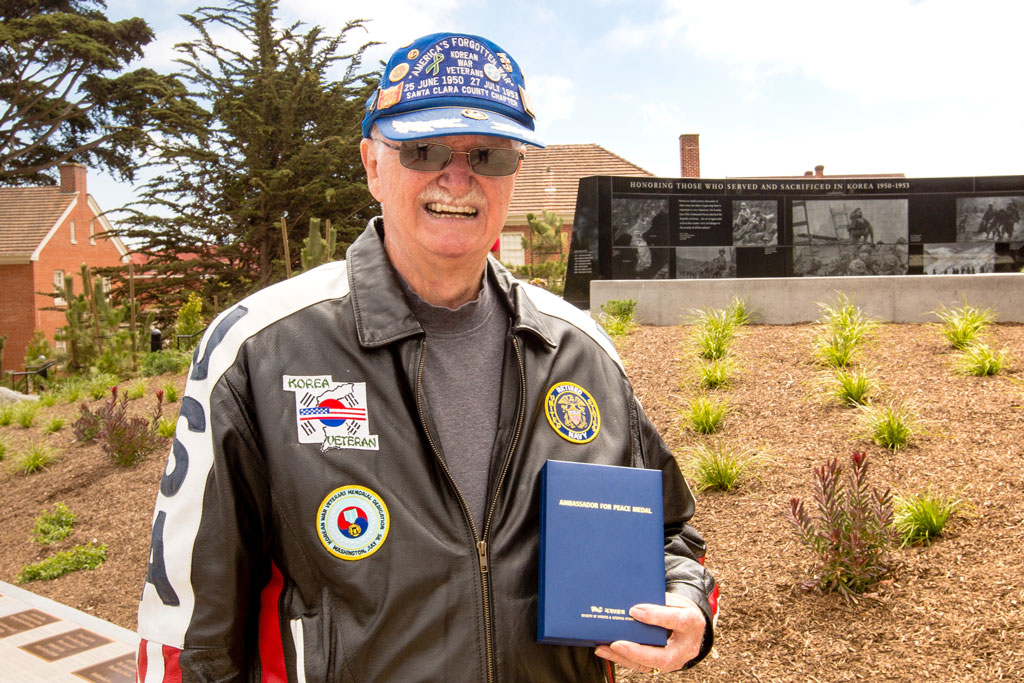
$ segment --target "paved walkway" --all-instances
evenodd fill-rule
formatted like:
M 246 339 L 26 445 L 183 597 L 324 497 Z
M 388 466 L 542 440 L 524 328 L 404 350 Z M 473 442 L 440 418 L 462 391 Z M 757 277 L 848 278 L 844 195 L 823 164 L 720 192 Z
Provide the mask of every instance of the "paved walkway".
M 135 681 L 135 653 L 139 639 L 134 633 L 111 623 L 0 581 L 0 683 L 80 683 L 84 680 L 95 683 L 131 683 Z

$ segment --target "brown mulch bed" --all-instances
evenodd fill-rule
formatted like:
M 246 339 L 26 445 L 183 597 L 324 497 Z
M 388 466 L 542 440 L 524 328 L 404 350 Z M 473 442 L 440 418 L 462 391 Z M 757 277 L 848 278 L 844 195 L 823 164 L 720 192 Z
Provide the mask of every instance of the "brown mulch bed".
M 919 418 L 920 429 L 913 446 L 893 454 L 864 437 L 857 410 L 842 407 L 821 388 L 829 375 L 812 361 L 813 326 L 749 326 L 735 340 L 731 353 L 737 367 L 734 383 L 719 392 L 730 404 L 722 432 L 704 437 L 684 429 L 679 410 L 697 393 L 696 358 L 686 327 L 642 327 L 617 343 L 640 398 L 681 462 L 700 440 L 723 441 L 737 450 L 754 449 L 765 455 L 757 470 L 731 493 L 700 493 L 694 524 L 708 540 L 708 565 L 722 585 L 721 611 L 714 655 L 691 672 L 662 674 L 664 681 L 1022 680 L 1024 672 L 1024 325 L 999 324 L 988 331 L 988 342 L 1009 352 L 1010 369 L 995 377 L 979 378 L 956 374 L 951 367 L 953 355 L 933 325 L 881 325 L 858 360 L 881 384 L 875 401 L 905 401 Z M 69 429 L 78 406 L 57 406 L 42 410 L 34 428 L 0 427 L 9 454 L 0 468 L 0 578 L 11 583 L 22 566 L 59 550 L 95 539 L 110 546 L 107 562 L 95 571 L 72 574 L 54 581 L 28 584 L 25 588 L 134 629 L 136 604 L 146 569 L 152 508 L 166 458 L 162 453 L 127 471 L 109 462 L 96 445 L 76 445 Z M 812 559 L 782 516 L 793 496 L 810 499 L 813 467 L 834 456 L 846 461 L 854 449 L 868 451 L 871 483 L 906 494 L 929 489 L 958 496 L 968 503 L 941 538 L 932 545 L 893 550 L 900 569 L 873 594 L 851 605 L 838 596 L 809 594 L 800 588 L 812 569 Z M 75 534 L 55 546 L 41 549 L 30 538 L 33 517 L 61 500 L 79 515 Z M 45 472 L 26 477 L 7 473 L 13 452 L 40 439 L 65 450 L 65 458 Z M 41 427 L 51 415 L 66 415 L 68 425 L 59 433 L 44 437 Z M 132 406 L 141 413 L 152 409 L 152 393 Z M 633 683 L 651 678 L 620 671 L 619 680 Z M 154 388 L 168 379 L 153 378 Z

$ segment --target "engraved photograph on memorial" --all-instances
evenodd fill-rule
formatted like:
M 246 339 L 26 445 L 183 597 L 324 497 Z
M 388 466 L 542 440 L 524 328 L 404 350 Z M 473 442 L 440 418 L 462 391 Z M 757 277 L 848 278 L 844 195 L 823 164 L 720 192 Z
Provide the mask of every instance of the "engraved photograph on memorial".
M 736 200 L 732 201 L 732 241 L 734 246 L 769 246 L 778 245 L 778 202 L 774 200 Z
M 612 226 L 613 230 L 612 271 L 614 279 L 668 279 L 670 253 L 668 249 L 669 219 L 669 202 L 664 199 L 634 198 L 617 198 L 612 200 Z
M 837 200 L 793 200 L 792 207 L 794 232 L 793 237 L 794 245 L 830 244 L 908 244 L 908 203 L 906 199 L 864 199 L 860 197 L 845 197 Z M 806 222 L 798 221 L 798 214 L 806 215 Z
M 924 244 L 923 265 L 924 274 L 935 275 L 952 275 L 986 273 L 995 272 L 995 247 L 994 243 L 982 244 Z
M 825 244 L 798 246 L 793 248 L 793 276 L 846 276 L 869 275 L 899 275 L 906 274 L 908 270 L 908 248 L 906 244 L 834 244 Z
M 675 249 L 676 255 L 675 279 L 697 279 L 730 278 L 736 277 L 736 267 L 735 248 L 725 247 L 681 247 Z
M 1010 242 L 1024 240 L 1024 222 L 1019 211 L 1024 208 L 1024 196 L 1001 196 L 999 197 L 958 197 L 956 203 L 957 225 L 957 242 Z

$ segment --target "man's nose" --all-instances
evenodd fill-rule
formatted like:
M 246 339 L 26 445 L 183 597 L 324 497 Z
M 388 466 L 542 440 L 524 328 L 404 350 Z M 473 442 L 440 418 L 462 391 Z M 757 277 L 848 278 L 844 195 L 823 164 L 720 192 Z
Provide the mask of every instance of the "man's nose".
M 449 188 L 457 194 L 461 194 L 469 188 L 472 182 L 471 178 L 473 172 L 469 164 L 469 152 L 453 151 L 450 161 L 443 171 L 441 181 L 444 186 Z

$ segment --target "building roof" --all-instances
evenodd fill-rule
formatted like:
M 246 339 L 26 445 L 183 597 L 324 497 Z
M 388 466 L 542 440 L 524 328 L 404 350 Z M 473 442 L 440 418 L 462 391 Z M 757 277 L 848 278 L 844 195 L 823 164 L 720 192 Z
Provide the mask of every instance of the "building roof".
M 518 177 L 505 224 L 526 224 L 526 213 L 540 214 L 543 210 L 554 211 L 567 222 L 571 222 L 574 214 L 579 180 L 584 177 L 597 175 L 654 177 L 653 174 L 596 144 L 595 143 L 550 145 L 543 149 L 529 147 Z
M 41 187 L 0 187 L 0 256 L 30 256 L 47 236 L 50 231 L 75 200 L 77 193 L 61 192 L 60 186 L 45 186 Z

